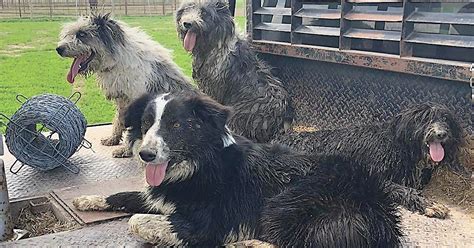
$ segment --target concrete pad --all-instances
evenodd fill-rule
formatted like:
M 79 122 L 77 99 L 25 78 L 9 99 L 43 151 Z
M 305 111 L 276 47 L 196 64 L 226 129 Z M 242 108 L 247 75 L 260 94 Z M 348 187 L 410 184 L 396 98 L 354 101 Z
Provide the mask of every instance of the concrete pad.
M 139 238 L 132 235 L 128 232 L 128 219 L 121 219 L 92 226 L 88 226 L 80 229 L 31 238 L 17 241 L 0 243 L 0 247 L 152 247 L 151 245 L 146 243 Z

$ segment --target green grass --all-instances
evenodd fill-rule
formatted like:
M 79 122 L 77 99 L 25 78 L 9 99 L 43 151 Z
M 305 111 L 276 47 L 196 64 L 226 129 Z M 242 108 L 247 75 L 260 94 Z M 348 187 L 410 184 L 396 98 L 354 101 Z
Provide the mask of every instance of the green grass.
M 52 93 L 67 96 L 71 95 L 74 91 L 82 92 L 82 99 L 77 103 L 87 119 L 89 124 L 110 122 L 114 114 L 114 109 L 112 103 L 107 101 L 97 86 L 94 75 L 87 79 L 77 76 L 75 84 L 71 86 L 66 80 L 66 74 L 72 61 L 68 59 L 64 59 L 57 55 L 55 49 L 62 23 L 70 20 L 63 19 L 49 21 L 45 20 L 28 21 L 18 20 L 0 21 L 0 112 L 10 116 L 21 106 L 14 98 L 18 93 L 28 97 L 44 93 Z M 191 77 L 191 58 L 182 47 L 181 42 L 178 40 L 172 16 L 161 16 L 157 17 L 124 17 L 120 19 L 132 26 L 140 27 L 165 47 L 172 50 L 174 60 L 184 71 L 187 75 Z M 237 17 L 238 25 L 242 31 L 245 23 L 245 17 Z M 5 127 L 0 127 L 0 132 L 4 132 Z

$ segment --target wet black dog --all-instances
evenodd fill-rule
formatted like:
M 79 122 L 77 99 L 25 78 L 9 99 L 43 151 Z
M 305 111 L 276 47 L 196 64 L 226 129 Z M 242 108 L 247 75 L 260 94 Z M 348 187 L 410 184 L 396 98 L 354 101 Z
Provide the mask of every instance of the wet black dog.
M 453 171 L 468 176 L 469 173 L 459 160 L 460 148 L 464 144 L 463 131 L 457 119 L 446 107 L 432 103 L 425 103 L 413 106 L 403 111 L 389 122 L 375 125 L 350 127 L 342 129 L 313 132 L 290 133 L 280 137 L 277 141 L 289 145 L 294 148 L 308 152 L 321 152 L 327 154 L 338 154 L 351 157 L 360 164 L 369 165 L 368 171 L 381 173 L 389 181 L 394 183 L 390 185 L 395 200 L 412 211 L 418 211 L 428 216 L 444 218 L 449 210 L 442 206 L 429 201 L 422 196 L 418 190 L 423 188 L 430 180 L 434 169 L 441 165 L 446 165 Z
M 83 196 L 74 200 L 74 205 L 81 210 L 119 210 L 137 213 L 129 221 L 131 231 L 149 242 L 162 245 L 214 246 L 249 239 L 259 239 L 285 247 L 394 247 L 400 244 L 399 220 L 392 199 L 387 195 L 384 182 L 375 174 L 370 174 L 352 161 L 338 156 L 309 156 L 295 152 L 284 146 L 254 143 L 240 136 L 232 135 L 225 125 L 229 115 L 229 109 L 202 95 L 181 93 L 155 96 L 145 96 L 130 105 L 128 123 L 132 129 L 140 130 L 142 141 L 139 150 L 140 159 L 146 166 L 146 180 L 149 186 L 144 192 L 123 192 L 108 197 L 100 196 Z

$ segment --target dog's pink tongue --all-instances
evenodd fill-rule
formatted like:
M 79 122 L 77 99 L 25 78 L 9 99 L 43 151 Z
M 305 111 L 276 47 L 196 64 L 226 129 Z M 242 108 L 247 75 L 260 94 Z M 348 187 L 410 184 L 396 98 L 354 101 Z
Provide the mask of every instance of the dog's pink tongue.
M 166 163 L 160 164 L 147 164 L 146 167 L 146 180 L 149 185 L 155 187 L 160 185 L 164 179 L 166 170 L 168 163 L 167 161 Z
M 430 154 L 431 158 L 434 162 L 441 162 L 444 157 L 444 153 L 445 155 L 444 149 L 441 144 L 442 143 L 436 142 L 431 142 L 429 145 Z
M 80 68 L 80 64 L 85 60 L 87 59 L 87 56 L 79 56 L 81 57 L 74 58 L 73 62 L 68 73 L 67 77 L 67 81 L 72 84 L 73 83 L 74 83 L 75 78 L 78 73 Z
M 188 31 L 185 36 L 184 41 L 184 47 L 186 51 L 191 52 L 192 52 L 193 49 L 195 45 L 196 41 L 196 34 L 190 31 Z

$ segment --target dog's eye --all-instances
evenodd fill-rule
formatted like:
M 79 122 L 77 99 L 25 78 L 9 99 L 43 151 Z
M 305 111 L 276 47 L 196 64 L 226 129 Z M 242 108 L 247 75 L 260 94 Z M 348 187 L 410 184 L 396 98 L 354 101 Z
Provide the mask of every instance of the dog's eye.
M 79 38 L 83 38 L 86 37 L 86 33 L 81 31 L 77 32 L 76 36 Z
M 181 126 L 179 122 L 175 122 L 173 125 L 173 128 L 179 128 Z

